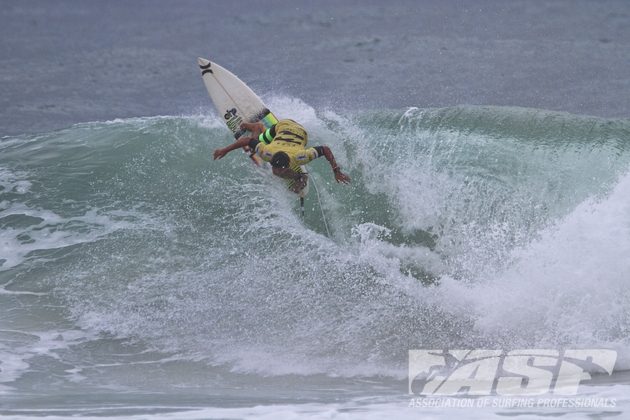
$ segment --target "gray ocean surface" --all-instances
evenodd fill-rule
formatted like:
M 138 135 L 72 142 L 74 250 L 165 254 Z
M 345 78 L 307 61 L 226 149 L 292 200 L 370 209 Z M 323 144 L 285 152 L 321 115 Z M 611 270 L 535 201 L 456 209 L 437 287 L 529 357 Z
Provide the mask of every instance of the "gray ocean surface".
M 630 201 L 630 1 L 344 1 L 225 1 L 6 1 L 0 5 L 0 415 L 10 418 L 287 418 L 593 418 L 630 416 Z M 616 401 L 594 407 L 412 408 L 408 391 L 408 350 L 409 349 L 613 349 L 618 355 L 613 375 L 591 370 L 577 397 Z M 302 220 L 295 198 L 280 183 L 236 153 L 213 163 L 212 150 L 233 141 L 203 87 L 196 60 L 205 56 L 232 71 L 253 88 L 279 117 L 293 118 L 307 127 L 312 145 L 328 144 L 353 181 L 351 186 L 336 185 L 326 161 L 310 164 L 312 187 Z

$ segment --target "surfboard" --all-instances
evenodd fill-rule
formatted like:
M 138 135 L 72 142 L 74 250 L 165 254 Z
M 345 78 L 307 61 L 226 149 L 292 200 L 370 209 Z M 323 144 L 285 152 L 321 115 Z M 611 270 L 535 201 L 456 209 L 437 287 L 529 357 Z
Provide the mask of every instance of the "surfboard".
M 247 133 L 239 128 L 242 122 L 262 122 L 267 129 L 278 122 L 276 116 L 269 110 L 258 96 L 242 81 L 235 75 L 228 70 L 213 62 L 204 58 L 198 58 L 198 62 L 204 84 L 217 111 L 236 139 Z M 251 158 L 256 164 L 265 166 L 261 158 L 251 153 Z M 303 198 L 308 191 L 308 184 L 297 194 Z M 303 172 L 308 172 L 302 167 Z

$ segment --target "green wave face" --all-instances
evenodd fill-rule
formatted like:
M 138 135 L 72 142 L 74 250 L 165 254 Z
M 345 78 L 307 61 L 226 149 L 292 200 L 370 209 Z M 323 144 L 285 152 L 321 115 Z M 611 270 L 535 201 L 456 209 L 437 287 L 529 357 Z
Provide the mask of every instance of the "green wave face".
M 324 158 L 310 165 L 313 187 L 306 201 L 306 218 L 301 219 L 296 198 L 278 181 L 237 151 L 214 163 L 211 150 L 233 141 L 219 120 L 200 117 L 154 117 L 81 124 L 57 132 L 3 139 L 0 143 L 0 221 L 3 249 L 0 277 L 5 290 L 44 294 L 47 303 L 63 309 L 48 315 L 54 322 L 71 322 L 88 331 L 133 339 L 151 348 L 251 371 L 259 357 L 288 361 L 287 372 L 318 372 L 354 375 L 371 359 L 377 374 L 403 374 L 407 349 L 448 346 L 627 345 L 627 295 L 618 295 L 628 259 L 610 257 L 628 248 L 628 236 L 617 236 L 615 229 L 628 229 L 630 216 L 623 211 L 629 155 L 630 121 L 606 120 L 530 109 L 479 107 L 433 109 L 385 110 L 344 115 L 324 110 L 316 112 L 301 105 L 301 114 L 313 145 L 328 144 L 352 180 L 352 186 L 337 185 Z M 577 305 L 583 295 L 596 291 L 592 308 Z M 46 313 L 42 306 L 7 306 L 16 310 Z M 593 268 L 586 255 L 608 261 L 605 267 Z M 614 297 L 616 301 L 604 312 L 594 309 Z M 601 317 L 609 319 L 601 331 Z

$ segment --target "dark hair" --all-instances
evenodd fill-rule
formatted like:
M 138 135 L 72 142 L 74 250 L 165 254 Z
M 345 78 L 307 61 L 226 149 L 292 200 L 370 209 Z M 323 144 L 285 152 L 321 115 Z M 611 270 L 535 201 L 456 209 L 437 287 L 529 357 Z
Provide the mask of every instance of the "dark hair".
M 289 167 L 289 156 L 284 152 L 276 152 L 272 157 L 270 164 L 275 168 L 285 168 Z

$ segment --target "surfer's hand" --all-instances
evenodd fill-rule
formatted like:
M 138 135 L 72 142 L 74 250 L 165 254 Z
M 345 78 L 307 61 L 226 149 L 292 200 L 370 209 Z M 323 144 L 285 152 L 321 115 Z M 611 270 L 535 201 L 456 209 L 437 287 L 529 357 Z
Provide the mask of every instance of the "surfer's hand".
M 260 134 L 266 130 L 266 129 L 263 123 L 259 122 L 251 123 L 250 123 L 245 122 L 241 123 L 240 128 L 242 130 L 248 131 L 252 134 L 251 138 L 257 138 Z
M 219 148 L 221 149 L 216 149 L 213 154 L 214 161 L 215 160 L 220 159 L 224 157 L 228 152 L 223 148 Z
M 351 180 L 350 177 L 345 174 L 340 171 L 342 170 L 337 170 L 334 172 L 335 178 L 335 179 L 338 183 L 340 182 L 345 184 L 349 184 Z

